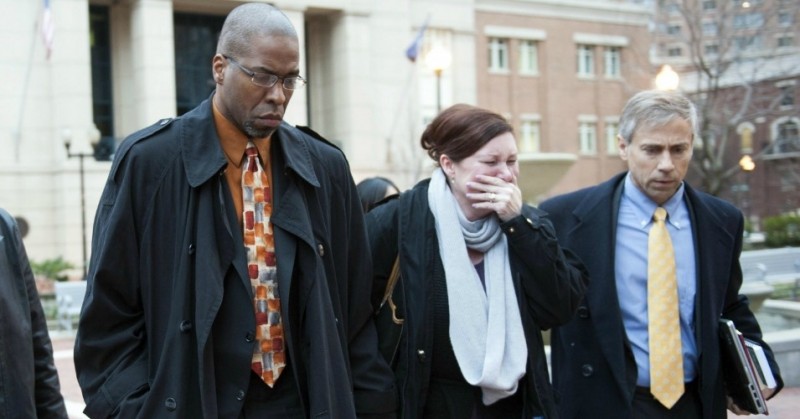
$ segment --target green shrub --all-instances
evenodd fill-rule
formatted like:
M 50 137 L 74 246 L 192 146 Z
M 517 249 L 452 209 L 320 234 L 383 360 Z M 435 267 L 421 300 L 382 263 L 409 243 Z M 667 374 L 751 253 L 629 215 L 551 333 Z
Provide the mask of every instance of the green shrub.
M 764 229 L 766 236 L 766 246 L 774 248 L 777 247 L 796 246 L 800 246 L 800 216 L 791 214 L 792 215 L 781 215 L 764 218 Z
M 75 267 L 70 262 L 66 261 L 60 256 L 53 259 L 48 259 L 41 262 L 37 262 L 32 260 L 30 262 L 31 268 L 35 275 L 40 275 L 53 280 L 60 281 L 65 281 L 69 278 L 62 272 L 69 269 L 73 269 Z

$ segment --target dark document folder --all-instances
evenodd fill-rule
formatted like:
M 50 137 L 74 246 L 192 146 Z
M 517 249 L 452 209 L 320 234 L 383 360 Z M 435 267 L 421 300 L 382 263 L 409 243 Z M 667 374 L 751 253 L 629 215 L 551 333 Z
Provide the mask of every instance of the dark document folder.
M 745 346 L 744 338 L 736 329 L 732 320 L 720 319 L 719 327 L 722 367 L 728 394 L 739 407 L 753 414 L 768 414 L 766 402 L 762 395 L 754 364 Z

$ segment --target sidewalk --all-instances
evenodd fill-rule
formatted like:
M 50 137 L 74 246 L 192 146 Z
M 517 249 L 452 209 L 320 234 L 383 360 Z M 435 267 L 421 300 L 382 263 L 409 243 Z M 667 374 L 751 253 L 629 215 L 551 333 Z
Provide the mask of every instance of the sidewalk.
M 55 363 L 59 373 L 60 382 L 62 391 L 70 418 L 75 419 L 83 419 L 87 417 L 82 412 L 84 405 L 81 393 L 77 382 L 73 360 L 73 350 L 74 336 L 67 334 L 51 332 L 51 338 L 53 342 Z M 785 388 L 775 397 L 768 402 L 770 416 L 758 415 L 747 416 L 751 418 L 790 419 L 797 418 L 800 411 L 800 387 Z M 739 418 L 729 412 L 728 418 Z

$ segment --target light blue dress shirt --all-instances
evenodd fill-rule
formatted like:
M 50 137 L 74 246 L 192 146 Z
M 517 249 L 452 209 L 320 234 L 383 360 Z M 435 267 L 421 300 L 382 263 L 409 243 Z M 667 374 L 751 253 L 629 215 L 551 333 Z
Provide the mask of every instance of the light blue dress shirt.
M 657 205 L 634 185 L 629 173 L 626 177 L 618 214 L 615 251 L 615 273 L 617 292 L 624 324 L 637 366 L 637 386 L 650 387 L 649 345 L 647 299 L 647 276 L 648 236 L 652 221 L 652 217 Z M 663 206 L 667 212 L 667 226 L 675 253 L 679 300 L 680 322 L 685 382 L 695 379 L 697 368 L 697 348 L 694 331 L 694 315 L 697 278 L 694 245 L 689 213 L 684 200 L 684 184 Z

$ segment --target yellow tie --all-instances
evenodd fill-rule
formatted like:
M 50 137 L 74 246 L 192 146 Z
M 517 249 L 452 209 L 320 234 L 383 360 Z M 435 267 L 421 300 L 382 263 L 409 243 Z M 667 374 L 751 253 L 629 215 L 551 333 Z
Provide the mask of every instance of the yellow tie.
M 654 221 L 649 233 L 648 246 L 648 320 L 651 390 L 652 395 L 666 407 L 671 408 L 684 392 L 684 382 L 677 285 L 674 250 L 665 223 L 667 214 L 665 208 L 659 207 L 654 214 Z

